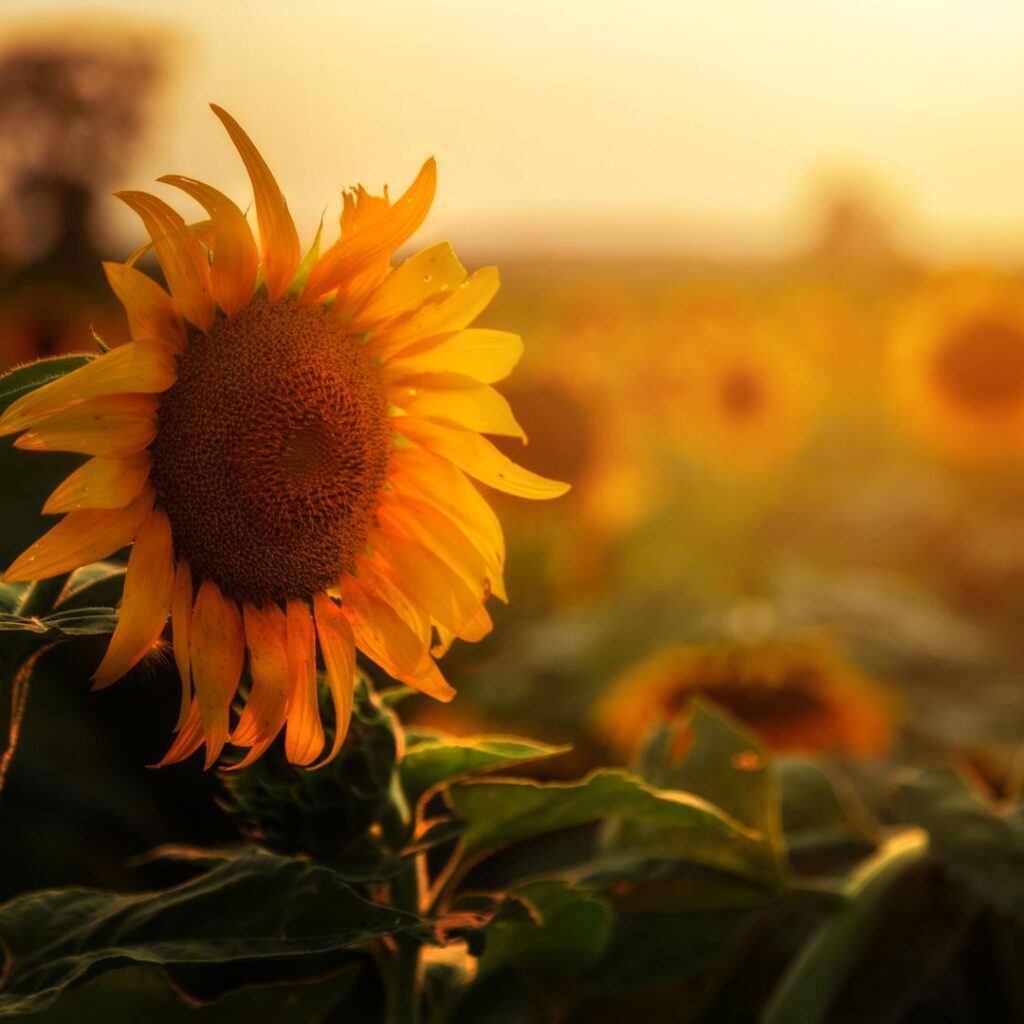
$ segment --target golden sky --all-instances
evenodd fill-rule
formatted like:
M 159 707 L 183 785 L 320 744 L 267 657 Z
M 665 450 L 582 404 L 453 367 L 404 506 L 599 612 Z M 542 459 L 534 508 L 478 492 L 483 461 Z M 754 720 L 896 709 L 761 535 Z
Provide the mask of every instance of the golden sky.
M 0 39 L 33 22 L 79 25 L 90 18 L 158 27 L 170 39 L 177 66 L 143 159 L 127 170 L 124 185 L 137 187 L 168 170 L 209 179 L 241 199 L 247 189 L 238 161 L 206 103 L 212 99 L 232 110 L 268 156 L 307 238 L 326 203 L 333 218 L 340 187 L 354 182 L 403 189 L 428 154 L 439 159 L 439 200 L 423 237 L 452 233 L 463 247 L 571 252 L 780 251 L 806 236 L 815 195 L 836 176 L 864 175 L 880 189 L 919 249 L 939 259 L 1024 255 L 1024 137 L 1020 101 L 1024 96 L 1024 4 L 1016 0 L 663 0 L 516 0 L 378 0 L 372 3 L 302 0 L 109 0 L 101 5 L 48 0 L 0 0 Z

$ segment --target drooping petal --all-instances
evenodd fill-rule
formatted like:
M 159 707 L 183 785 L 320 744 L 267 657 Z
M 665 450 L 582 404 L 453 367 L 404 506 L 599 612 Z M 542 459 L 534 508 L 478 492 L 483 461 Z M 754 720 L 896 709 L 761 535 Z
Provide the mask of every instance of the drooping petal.
M 258 267 L 258 255 L 252 233 L 243 213 L 231 199 L 215 188 L 195 179 L 176 175 L 167 175 L 157 180 L 178 187 L 198 201 L 210 214 L 213 238 L 210 278 L 213 297 L 227 315 L 231 316 L 251 300 L 255 286 Z
M 187 343 L 186 333 L 179 308 L 169 294 L 154 280 L 132 266 L 111 262 L 104 262 L 103 267 L 112 290 L 125 309 L 131 337 L 136 340 L 150 340 L 164 343 L 177 353 L 184 353 Z
M 432 633 L 432 624 L 429 616 L 421 606 L 409 598 L 407 594 L 393 583 L 393 576 L 386 572 L 381 560 L 370 553 L 366 553 L 356 558 L 355 573 L 364 592 L 382 601 L 389 606 L 416 637 L 424 649 L 429 646 Z
M 173 547 L 170 522 L 165 512 L 155 507 L 140 528 L 129 556 L 118 622 L 104 657 L 93 676 L 95 689 L 105 688 L 122 676 L 150 651 L 161 635 L 171 607 L 174 581 Z
M 424 649 L 424 643 L 387 603 L 371 594 L 353 577 L 344 575 L 339 584 L 342 601 L 342 611 L 352 628 L 357 647 L 394 677 L 414 671 L 420 663 Z
M 211 108 L 224 125 L 244 164 L 252 184 L 259 230 L 263 265 L 263 274 L 269 298 L 273 301 L 286 290 L 297 270 L 301 257 L 298 235 L 281 190 L 262 156 L 239 124 L 221 107 L 211 103 Z
M 520 336 L 510 332 L 477 328 L 471 328 L 454 333 L 441 335 L 414 343 L 396 353 L 381 369 L 381 376 L 386 383 L 399 382 L 405 378 L 424 373 L 460 372 L 483 383 L 493 383 L 507 377 L 521 358 L 523 346 Z
M 122 191 L 114 194 L 139 215 L 152 240 L 154 249 L 173 297 L 184 316 L 203 331 L 208 332 L 213 324 L 215 309 L 210 287 L 209 263 L 200 241 L 178 213 L 157 197 L 138 191 Z
M 77 469 L 56 488 L 43 507 L 43 514 L 58 514 L 80 509 L 113 509 L 126 507 L 139 495 L 148 478 L 153 459 L 147 450 L 122 458 L 93 458 Z
M 185 724 L 192 701 L 191 661 L 190 656 L 190 631 L 193 602 L 193 588 L 190 567 L 187 559 L 182 557 L 179 561 L 176 570 L 172 596 L 171 614 L 172 622 L 172 645 L 174 657 L 181 684 L 181 701 L 178 719 L 175 726 L 175 731 L 180 731 Z
M 360 230 L 346 233 L 322 255 L 320 262 L 313 268 L 302 297 L 308 301 L 316 300 L 338 287 L 345 277 L 358 273 L 371 261 L 391 254 L 416 231 L 426 217 L 432 203 L 436 185 L 436 164 L 432 157 L 423 166 L 414 182 L 396 202 L 385 209 L 374 210 L 374 216 L 368 225 Z
M 350 322 L 353 331 L 369 331 L 375 327 L 416 311 L 425 303 L 434 300 L 463 282 L 467 276 L 467 272 L 458 259 L 449 243 L 445 242 L 433 246 L 411 257 L 387 275 Z
M 448 292 L 440 300 L 427 304 L 410 317 L 374 335 L 367 344 L 367 351 L 371 358 L 382 359 L 416 341 L 440 334 L 459 331 L 469 326 L 489 304 L 499 289 L 501 281 L 496 267 L 489 267 L 477 271 L 461 284 Z
M 160 767 L 179 762 L 192 755 L 204 742 L 204 730 L 202 717 L 198 700 L 193 698 L 184 722 L 178 732 L 172 745 L 165 755 L 154 767 Z
M 448 459 L 458 467 L 481 482 L 503 492 L 537 500 L 556 498 L 569 491 L 569 485 L 544 478 L 514 463 L 491 443 L 475 432 L 453 428 L 411 417 L 396 417 L 393 421 L 395 429 L 403 436 Z
M 321 754 L 324 744 L 324 735 L 319 712 L 316 676 L 316 637 L 313 620 L 305 600 L 289 599 L 287 603 L 287 637 L 290 686 L 285 737 L 286 758 L 293 764 L 308 765 Z
M 129 393 L 152 394 L 166 391 L 178 379 L 175 359 L 169 350 L 161 344 L 131 342 L 115 349 L 87 363 L 78 369 L 31 392 L 11 404 L 0 418 L 0 436 L 21 431 L 87 400 Z
M 154 439 L 157 432 L 157 400 L 151 396 L 130 394 L 126 395 L 110 395 L 82 402 L 37 422 L 35 426 L 15 440 L 15 447 L 35 451 L 66 451 L 110 458 L 123 458 L 142 452 Z
M 154 493 L 148 483 L 138 498 L 127 507 L 115 510 L 81 510 L 68 513 L 63 519 L 19 556 L 3 576 L 4 582 L 20 582 L 49 578 L 107 557 L 128 544 L 135 538 L 153 506 Z
M 507 400 L 493 388 L 461 374 L 447 373 L 443 374 L 424 374 L 408 378 L 385 388 L 385 395 L 391 403 L 411 416 L 422 417 L 465 429 L 490 434 L 516 437 L 525 440 L 525 433 L 517 421 Z
M 329 753 L 312 768 L 319 768 L 333 760 L 340 750 L 348 731 L 352 713 L 355 676 L 355 640 L 352 630 L 339 605 L 324 593 L 316 593 L 313 600 L 316 629 L 325 665 L 328 683 L 335 710 L 335 736 Z
M 253 683 L 247 700 L 231 739 L 233 744 L 251 747 L 244 759 L 234 769 L 244 767 L 256 760 L 269 747 L 285 723 L 290 685 L 286 616 L 275 602 L 261 608 L 247 603 L 243 609 L 246 640 L 249 652 L 249 665 Z
M 234 601 L 224 595 L 212 580 L 204 579 L 200 585 L 193 610 L 190 632 L 190 660 L 194 687 L 201 715 L 206 744 L 205 768 L 211 767 L 220 755 L 228 735 L 229 709 L 238 684 L 244 658 L 244 634 L 241 617 Z

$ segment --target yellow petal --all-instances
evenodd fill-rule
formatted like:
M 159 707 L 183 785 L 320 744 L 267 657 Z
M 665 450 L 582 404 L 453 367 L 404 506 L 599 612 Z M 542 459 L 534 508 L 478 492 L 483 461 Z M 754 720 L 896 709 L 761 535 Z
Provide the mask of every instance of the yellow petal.
M 525 433 L 516 420 L 507 400 L 493 388 L 461 374 L 422 374 L 388 386 L 385 390 L 386 396 L 391 403 L 411 416 L 423 417 L 465 429 L 485 433 L 526 439 Z
M 293 764 L 308 765 L 321 754 L 324 744 L 324 735 L 319 713 L 316 674 L 316 636 L 312 616 L 305 600 L 289 599 L 287 603 L 287 637 L 290 684 L 285 740 L 286 758 Z
M 157 197 L 139 191 L 123 191 L 114 193 L 140 216 L 153 242 L 153 246 L 172 295 L 184 316 L 202 330 L 208 332 L 213 324 L 215 310 L 210 288 L 209 266 L 206 255 L 199 240 L 177 212 Z
M 506 331 L 472 328 L 449 334 L 442 335 L 411 344 L 392 357 L 381 369 L 382 379 L 389 384 L 422 373 L 436 373 L 455 372 L 464 374 L 483 383 L 493 383 L 507 377 L 520 359 L 523 351 L 523 343 L 518 335 Z
M 190 632 L 190 660 L 193 682 L 202 720 L 206 744 L 205 768 L 211 767 L 220 755 L 228 735 L 229 708 L 237 687 L 244 658 L 244 633 L 240 614 L 234 601 L 224 596 L 213 580 L 205 579 L 200 585 L 193 610 Z
M 382 359 L 416 341 L 444 333 L 459 331 L 469 326 L 491 302 L 501 285 L 497 268 L 489 267 L 478 271 L 438 301 L 427 304 L 412 316 L 375 334 L 367 344 L 367 351 L 371 358 Z
M 198 201 L 210 213 L 212 232 L 212 259 L 210 271 L 211 290 L 214 298 L 227 315 L 232 315 L 251 301 L 256 283 L 258 264 L 258 255 L 251 231 L 243 213 L 231 199 L 213 187 L 191 178 L 175 175 L 167 175 L 157 180 L 178 187 Z
M 29 428 L 44 419 L 89 399 L 132 393 L 154 394 L 165 391 L 173 385 L 177 378 L 176 360 L 167 348 L 159 344 L 132 342 L 119 347 L 87 363 L 78 369 L 31 392 L 11 404 L 0 418 L 0 436 Z
M 15 447 L 35 451 L 66 451 L 110 458 L 122 458 L 136 454 L 146 448 L 157 435 L 157 400 L 151 396 L 130 394 L 106 396 L 81 402 L 42 420 L 15 441 Z
M 357 647 L 394 677 L 414 671 L 421 661 L 425 647 L 421 640 L 387 603 L 371 594 L 353 577 L 344 575 L 339 584 L 342 601 L 342 611 L 351 626 Z
M 147 484 L 138 498 L 126 508 L 114 510 L 81 510 L 71 512 L 23 553 L 4 574 L 3 582 L 19 582 L 49 578 L 105 558 L 124 547 L 134 539 L 153 506 L 154 492 Z
M 94 689 L 104 688 L 125 674 L 153 648 L 163 631 L 171 606 L 174 577 L 173 548 L 170 523 L 165 511 L 156 507 L 143 523 L 133 545 L 128 561 L 118 622 L 104 657 L 94 675 Z
M 311 273 L 302 297 L 308 301 L 314 300 L 337 288 L 346 277 L 360 272 L 370 261 L 388 256 L 413 234 L 424 220 L 431 206 L 436 186 L 436 164 L 432 157 L 423 166 L 416 179 L 399 200 L 385 209 L 378 206 L 366 227 L 345 234 L 323 254 Z
M 181 558 L 178 563 L 173 587 L 171 611 L 172 623 L 172 639 L 173 653 L 181 684 L 181 701 L 179 714 L 175 729 L 179 732 L 185 724 L 192 701 L 192 691 L 190 653 L 190 629 L 192 612 L 193 590 L 191 572 L 187 559 Z
M 381 560 L 369 553 L 358 556 L 355 563 L 355 574 L 364 592 L 388 605 L 418 639 L 421 648 L 425 649 L 429 646 L 432 634 L 432 623 L 424 609 L 393 583 L 392 575 L 386 572 Z
M 93 458 L 77 469 L 57 487 L 43 507 L 43 514 L 58 514 L 80 509 L 107 509 L 122 508 L 131 503 L 140 493 L 148 478 L 153 459 L 147 450 L 122 458 Z
M 137 340 L 151 340 L 164 343 L 175 352 L 184 353 L 187 343 L 186 333 L 179 308 L 169 294 L 155 281 L 132 266 L 111 262 L 104 262 L 103 267 L 112 290 L 125 309 L 131 337 Z
M 263 158 L 246 133 L 231 116 L 219 106 L 211 103 L 211 108 L 224 125 L 244 164 L 252 184 L 260 237 L 263 265 L 263 274 L 269 298 L 273 301 L 285 291 L 296 273 L 301 257 L 298 235 L 281 190 Z
M 246 603 L 243 610 L 246 638 L 249 654 L 249 663 L 253 684 L 238 723 L 231 737 L 232 744 L 252 747 L 245 759 L 233 768 L 243 767 L 255 760 L 269 747 L 285 723 L 290 685 L 286 623 L 285 615 L 277 605 L 272 603 L 262 609 Z
M 498 490 L 521 497 L 540 500 L 559 497 L 569 491 L 569 485 L 544 478 L 512 462 L 492 444 L 475 432 L 457 429 L 410 417 L 397 417 L 393 420 L 394 428 L 405 437 L 420 444 L 428 450 L 447 458 L 458 467 L 481 482 Z
M 411 257 L 387 275 L 352 320 L 350 326 L 357 331 L 368 331 L 379 325 L 416 311 L 426 302 L 434 300 L 463 282 L 467 275 L 449 243 L 445 242 L 433 246 Z
M 154 767 L 161 767 L 184 760 L 192 754 L 202 745 L 204 738 L 203 722 L 198 700 L 193 699 L 189 708 L 187 716 L 171 747 L 165 755 Z
M 430 656 L 426 654 L 415 672 L 395 677 L 402 682 L 435 699 L 442 702 L 447 702 L 454 698 L 456 692 L 447 681 L 436 664 Z
M 355 642 L 352 630 L 339 605 L 324 593 L 316 593 L 313 600 L 316 628 L 325 665 L 327 678 L 335 710 L 335 736 L 330 752 L 312 768 L 319 768 L 333 760 L 340 750 L 348 731 L 352 713 L 355 676 Z

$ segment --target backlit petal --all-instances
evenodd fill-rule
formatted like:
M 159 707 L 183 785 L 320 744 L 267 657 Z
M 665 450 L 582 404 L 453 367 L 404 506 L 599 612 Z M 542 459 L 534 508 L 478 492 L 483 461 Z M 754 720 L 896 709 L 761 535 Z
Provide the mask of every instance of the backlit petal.
M 204 734 L 202 717 L 198 700 L 193 699 L 184 722 L 179 731 L 171 747 L 162 759 L 155 766 L 161 767 L 184 760 L 196 751 L 203 744 Z
M 108 395 L 79 403 L 40 421 L 15 441 L 15 447 L 34 451 L 66 451 L 110 458 L 121 458 L 136 454 L 147 447 L 155 438 L 157 430 L 157 400 L 149 395 Z
M 210 278 L 213 297 L 227 315 L 231 315 L 251 301 L 255 287 L 258 265 L 258 255 L 251 231 L 243 213 L 231 199 L 213 187 L 191 178 L 175 175 L 167 175 L 158 180 L 180 188 L 199 202 L 210 213 L 213 239 Z
M 208 332 L 213 324 L 215 309 L 210 287 L 209 266 L 206 255 L 197 236 L 185 223 L 180 215 L 159 198 L 139 191 L 124 191 L 114 193 L 140 216 L 153 242 L 153 246 L 172 295 L 184 316 L 202 330 Z
M 95 689 L 104 688 L 122 676 L 151 650 L 161 635 L 171 607 L 174 579 L 173 546 L 169 519 L 163 509 L 155 508 L 143 523 L 133 545 L 128 561 L 118 622 L 104 657 L 93 677 Z
M 316 637 L 313 620 L 308 605 L 304 600 L 290 599 L 287 603 L 287 637 L 290 686 L 285 739 L 286 758 L 293 764 L 308 765 L 321 754 L 324 744 L 324 735 L 319 713 L 316 674 Z
M 507 400 L 493 388 L 461 374 L 425 374 L 408 378 L 385 389 L 386 396 L 393 405 L 407 412 L 410 416 L 423 417 L 465 429 L 491 434 L 516 437 L 525 440 L 525 433 L 516 420 Z
M 165 391 L 178 379 L 175 360 L 169 349 L 160 344 L 132 342 L 119 347 L 85 364 L 78 369 L 31 392 L 11 404 L 0 418 L 0 435 L 9 434 L 31 427 L 44 419 L 89 399 L 131 393 L 153 394 Z
M 357 647 L 394 677 L 417 669 L 423 655 L 424 643 L 387 603 L 371 594 L 353 577 L 344 575 L 339 584 L 342 601 L 342 612 L 351 625 Z
M 263 274 L 269 298 L 274 301 L 286 290 L 297 270 L 301 256 L 298 235 L 281 190 L 263 158 L 246 133 L 227 112 L 215 104 L 210 106 L 222 122 L 244 163 L 252 184 L 260 237 L 263 265 Z
M 138 498 L 126 508 L 114 510 L 81 510 L 71 512 L 23 553 L 4 574 L 3 582 L 18 582 L 49 578 L 104 558 L 123 548 L 134 539 L 153 506 L 154 492 L 147 484 Z
M 187 340 L 184 325 L 179 308 L 169 294 L 154 280 L 132 266 L 111 262 L 104 262 L 103 267 L 112 290 L 125 309 L 131 337 L 137 340 L 152 340 L 165 343 L 174 351 L 180 353 L 185 351 Z
M 382 380 L 389 383 L 422 373 L 459 372 L 484 383 L 493 383 L 507 377 L 520 359 L 523 351 L 523 344 L 520 336 L 507 331 L 471 328 L 451 334 L 445 334 L 414 343 L 395 354 L 381 369 Z
M 333 760 L 340 750 L 348 731 L 352 712 L 355 675 L 355 642 L 352 630 L 339 605 L 324 593 L 317 593 L 313 600 L 316 627 L 335 712 L 335 737 L 329 753 L 313 767 L 318 768 Z
M 287 711 L 290 683 L 287 640 L 286 614 L 276 604 L 272 603 L 261 609 L 248 603 L 243 608 L 246 639 L 249 652 L 249 665 L 252 678 L 252 688 L 231 739 L 232 744 L 247 746 L 252 748 L 243 760 L 236 767 L 243 767 L 260 756 L 274 740 L 284 725 Z
M 240 614 L 234 600 L 224 596 L 213 581 L 205 578 L 200 585 L 192 615 L 190 634 L 190 660 L 194 687 L 201 715 L 206 744 L 205 768 L 211 767 L 220 755 L 228 735 L 229 709 L 238 684 L 244 657 L 244 633 Z
M 193 587 L 189 563 L 185 558 L 181 558 L 178 563 L 173 587 L 171 611 L 172 623 L 172 647 L 181 685 L 181 702 L 175 730 L 183 729 L 192 701 L 191 663 L 190 654 L 190 631 L 193 601 Z
M 126 507 L 139 495 L 148 478 L 153 459 L 147 450 L 123 458 L 93 458 L 77 469 L 58 486 L 43 507 L 44 514 L 58 514 L 80 509 L 109 509 Z

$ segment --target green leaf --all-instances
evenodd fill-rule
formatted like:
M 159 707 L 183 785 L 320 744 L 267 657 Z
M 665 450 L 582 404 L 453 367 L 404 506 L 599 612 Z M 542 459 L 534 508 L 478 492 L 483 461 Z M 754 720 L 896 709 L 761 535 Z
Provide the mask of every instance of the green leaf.
M 944 860 L 951 874 L 968 885 L 982 898 L 1002 911 L 1019 915 L 1024 914 L 1024 830 L 1018 817 L 1002 814 L 977 794 L 959 774 L 947 767 L 922 771 L 898 787 L 895 794 L 896 807 L 902 819 L 925 829 L 930 834 L 932 851 Z
M 79 569 L 72 574 L 61 597 L 56 606 L 60 611 L 65 611 L 87 607 L 107 606 L 112 608 L 117 606 L 121 599 L 126 568 L 124 564 L 105 561 L 91 564 Z
M 525 915 L 517 909 L 509 914 L 497 913 L 483 929 L 484 949 L 478 965 L 479 976 L 483 977 L 508 969 L 524 969 L 544 975 L 571 975 L 596 963 L 604 953 L 612 934 L 614 916 L 607 901 L 583 889 L 576 888 L 561 880 L 551 879 L 531 882 L 512 889 L 506 899 L 528 909 Z
M 78 639 L 85 636 L 101 635 L 111 633 L 116 626 L 118 617 L 115 609 L 102 607 L 87 607 L 57 612 L 43 618 L 25 617 L 16 615 L 0 614 L 0 633 L 23 633 L 35 635 L 40 643 L 48 643 Z
M 0 613 L 12 613 L 16 611 L 22 600 L 26 589 L 27 584 L 10 584 L 0 583 Z
M 448 798 L 456 816 L 467 824 L 460 855 L 467 864 L 498 848 L 551 831 L 595 821 L 611 814 L 659 825 L 671 830 L 684 842 L 689 841 L 699 857 L 709 849 L 714 862 L 721 859 L 741 869 L 755 870 L 749 862 L 749 845 L 760 837 L 703 799 L 686 793 L 660 790 L 621 770 L 597 770 L 578 783 L 544 783 L 512 779 L 481 780 L 457 783 L 448 790 Z M 712 841 L 706 851 L 700 848 L 704 838 Z
M 408 746 L 400 767 L 402 783 L 407 797 L 412 805 L 425 793 L 439 783 L 450 782 L 498 768 L 506 767 L 560 754 L 571 748 L 563 746 L 557 747 L 530 740 L 507 736 L 484 736 L 463 738 L 439 734 L 433 735 L 417 734 Z
M 50 357 L 17 367 L 0 376 L 0 413 L 19 398 L 81 367 L 96 357 L 86 354 L 76 354 Z
M 375 937 L 402 932 L 417 932 L 426 939 L 423 920 L 414 915 L 375 904 L 361 897 L 334 872 L 303 859 L 254 852 L 219 865 L 187 883 L 169 890 L 127 895 L 79 889 L 54 890 L 24 895 L 0 907 L 0 939 L 9 957 L 0 988 L 0 1017 L 11 1017 L 45 1009 L 67 988 L 100 972 L 130 962 L 141 964 L 183 964 L 212 963 L 320 953 L 343 949 Z
M 291 1024 L 322 1024 L 336 1005 L 345 998 L 358 977 L 359 965 L 354 964 L 325 979 L 303 984 L 271 985 L 244 988 L 231 992 L 212 1002 L 197 1006 L 181 998 L 156 968 L 131 967 L 110 971 L 65 994 L 49 1009 L 23 1017 L 24 1024 L 80 1024 L 84 1022 L 117 1021 L 145 1022 L 149 1024 L 250 1024 L 254 1021 L 287 1021 Z

